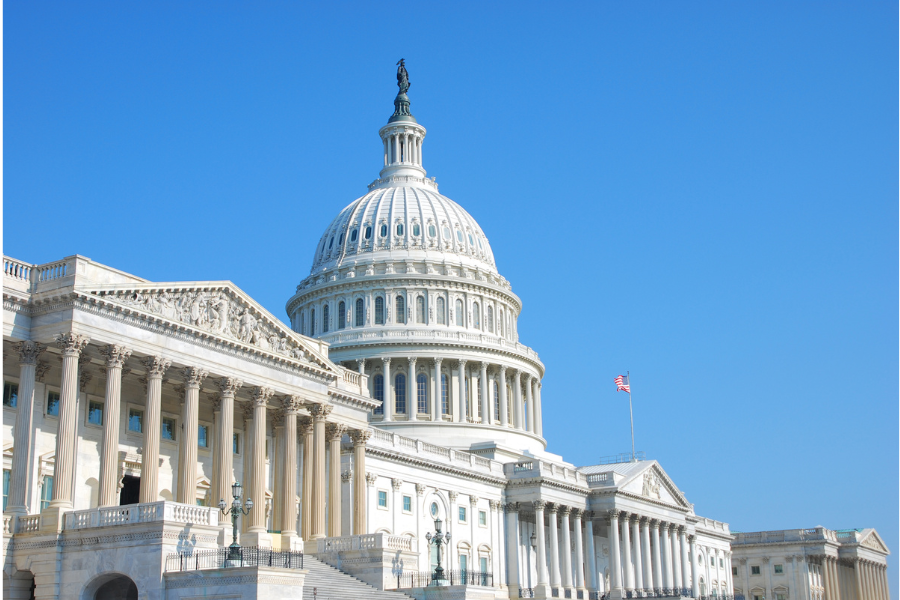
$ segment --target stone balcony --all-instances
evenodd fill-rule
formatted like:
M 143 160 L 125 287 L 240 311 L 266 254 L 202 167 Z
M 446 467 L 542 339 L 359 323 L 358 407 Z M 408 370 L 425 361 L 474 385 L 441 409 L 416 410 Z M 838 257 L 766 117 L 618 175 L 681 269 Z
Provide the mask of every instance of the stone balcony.
M 733 532 L 734 539 L 732 545 L 766 544 L 773 543 L 819 541 L 839 541 L 835 532 L 822 527 L 808 529 L 799 529 L 768 531 L 747 533 Z M 853 541 L 848 537 L 842 541 L 848 542 Z

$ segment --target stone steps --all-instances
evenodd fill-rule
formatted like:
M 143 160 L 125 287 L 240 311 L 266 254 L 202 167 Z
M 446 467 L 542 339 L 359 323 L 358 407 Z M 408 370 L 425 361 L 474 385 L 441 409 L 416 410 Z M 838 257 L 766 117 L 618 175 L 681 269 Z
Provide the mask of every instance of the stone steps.
M 304 569 L 308 570 L 304 585 L 303 600 L 343 600 L 347 599 L 366 600 L 409 600 L 413 597 L 398 591 L 381 591 L 368 584 L 309 555 L 304 555 Z M 313 588 L 317 589 L 314 597 Z

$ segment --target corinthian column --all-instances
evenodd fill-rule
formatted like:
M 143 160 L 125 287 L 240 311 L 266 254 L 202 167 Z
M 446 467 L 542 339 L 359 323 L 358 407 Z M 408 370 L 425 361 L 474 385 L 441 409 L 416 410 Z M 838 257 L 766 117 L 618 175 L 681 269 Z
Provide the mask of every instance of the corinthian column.
M 361 535 L 367 533 L 366 510 L 366 482 L 365 459 L 365 446 L 371 435 L 371 430 L 353 430 L 349 434 L 353 444 L 353 502 L 352 529 L 353 535 Z
M 650 530 L 652 541 L 653 554 L 652 558 L 653 566 L 653 582 L 656 589 L 665 588 L 665 583 L 663 577 L 663 571 L 661 558 L 659 530 L 660 528 L 660 522 L 654 519 L 650 523 Z M 696 593 L 694 597 L 699 597 Z
M 535 404 L 535 433 L 542 438 L 542 418 L 541 395 L 542 382 L 535 380 L 534 400 Z
M 498 387 L 500 403 L 500 413 L 499 418 L 502 427 L 507 427 L 509 424 L 508 403 L 507 390 L 507 379 L 506 375 L 507 367 L 500 364 L 498 374 Z
M 159 454 L 161 430 L 161 397 L 162 379 L 171 362 L 162 356 L 146 357 L 143 362 L 147 370 L 147 389 L 145 409 L 145 425 L 143 433 L 144 441 L 142 459 L 141 482 L 139 496 L 140 503 L 156 502 L 159 497 Z
M 236 378 L 224 377 L 217 382 L 220 392 L 218 400 L 220 414 L 216 423 L 217 429 L 214 466 L 215 484 L 212 498 L 213 502 L 217 502 L 216 498 L 228 501 L 231 497 L 231 487 L 233 475 L 234 396 L 242 385 L 242 381 Z
M 595 550 L 592 518 L 593 520 L 593 511 L 586 511 L 584 514 L 584 531 L 586 558 L 586 568 L 588 571 L 588 575 L 586 583 L 589 591 L 597 591 L 599 586 L 597 581 L 598 573 Z
M 662 523 L 659 528 L 661 536 L 660 544 L 662 552 L 662 587 L 668 589 L 673 588 L 671 553 L 671 543 L 669 537 L 669 525 L 666 523 Z
M 383 422 L 389 422 L 393 420 L 394 401 L 393 386 L 391 378 L 390 365 L 391 361 L 391 357 L 382 358 L 383 366 L 383 410 Z
M 549 576 L 551 588 L 558 588 L 560 584 L 559 546 L 558 527 L 558 516 L 559 505 L 555 504 L 551 504 L 548 509 L 549 513 L 549 529 L 550 563 L 550 571 Z
M 467 418 L 468 416 L 466 407 L 467 403 L 466 369 L 466 360 L 459 360 L 458 373 L 458 388 L 459 392 L 458 397 L 458 408 L 455 416 L 454 421 L 459 422 L 467 422 Z
M 313 434 L 313 475 L 312 479 L 313 491 L 312 525 L 311 532 L 311 539 L 317 539 L 326 537 L 325 511 L 326 493 L 326 449 L 325 445 L 326 439 L 326 422 L 328 415 L 333 411 L 333 406 L 329 404 L 317 404 L 310 407 L 310 412 L 313 418 L 314 427 Z
M 313 422 L 311 418 L 301 418 L 299 422 L 299 428 L 302 439 L 303 451 L 302 497 L 301 512 L 301 536 L 304 541 L 311 540 L 314 499 L 313 498 L 314 445 L 313 438 Z
M 255 503 L 254 509 L 250 511 L 248 532 L 250 535 L 246 545 L 271 546 L 271 540 L 267 533 L 266 514 L 266 465 L 265 461 L 267 422 L 267 405 L 273 394 L 273 390 L 266 387 L 256 387 L 251 392 L 251 403 L 253 410 L 253 442 L 252 465 L 250 476 L 250 497 Z
M 692 588 L 692 598 L 700 598 L 700 589 L 699 585 L 700 571 L 698 561 L 696 542 L 696 536 L 692 535 L 689 538 L 691 557 L 691 562 L 692 572 L 691 576 Z M 749 587 L 749 579 L 747 579 L 748 585 Z
M 562 561 L 561 567 L 562 571 L 562 576 L 561 583 L 564 588 L 572 589 L 572 560 L 571 541 L 569 525 L 571 509 L 568 507 L 560 507 L 560 526 L 562 534 L 562 553 L 561 557 Z
M 690 579 L 690 567 L 686 537 L 686 528 L 682 526 L 679 528 L 679 532 L 681 555 L 682 577 L 682 585 L 685 589 L 688 587 Z M 733 592 L 733 583 L 731 592 Z
M 329 469 L 328 524 L 328 537 L 340 537 L 342 525 L 341 520 L 342 505 L 341 490 L 341 440 L 347 429 L 346 425 L 340 424 L 330 424 L 327 429 L 330 461 Z
M 678 590 L 682 589 L 681 564 L 681 556 L 679 551 L 678 536 L 678 527 L 673 524 L 670 528 L 671 551 L 672 557 L 674 589 Z
M 481 402 L 482 424 L 488 424 L 492 423 L 491 414 L 491 406 L 488 385 L 488 379 L 487 372 L 488 362 L 480 362 L 480 370 L 479 383 L 481 391 Z
M 432 390 L 431 415 L 431 421 L 438 421 L 442 420 L 442 410 L 443 392 L 441 382 L 442 375 L 441 372 L 442 358 L 434 358 L 434 370 Z
M 208 375 L 207 371 L 199 368 L 188 367 L 183 369 L 183 374 L 185 393 L 183 418 L 183 454 L 180 458 L 179 462 L 177 492 L 177 501 L 186 504 L 196 504 L 196 490 L 199 414 L 199 393 L 202 382 Z
M 611 570 L 611 592 L 620 597 L 623 597 L 622 580 L 621 555 L 619 539 L 618 518 L 620 511 L 615 509 L 608 510 L 609 524 L 610 556 L 612 560 Z
M 530 433 L 534 433 L 534 406 L 532 390 L 533 378 L 530 374 L 526 374 L 525 381 L 525 386 L 527 405 L 527 422 L 525 425 L 526 430 Z
M 643 588 L 648 591 L 654 589 L 654 578 L 653 571 L 655 562 L 652 558 L 651 554 L 649 518 L 645 517 L 640 519 L 641 537 L 641 542 L 643 562 L 643 571 L 644 575 L 643 582 Z
M 547 587 L 549 582 L 548 577 L 546 557 L 546 547 L 544 525 L 544 509 L 548 503 L 541 501 L 534 501 L 536 542 L 536 558 L 537 580 L 536 588 L 542 588 L 544 591 L 544 596 L 548 596 Z
M 521 370 L 516 370 L 514 377 L 513 394 L 514 392 L 514 427 L 519 430 L 524 430 L 525 428 L 523 422 L 524 419 L 523 412 L 521 388 L 521 378 L 522 374 Z
M 575 553 L 574 561 L 575 565 L 574 570 L 575 580 L 574 585 L 577 590 L 585 590 L 585 581 L 584 574 L 585 570 L 584 559 L 584 547 L 582 531 L 582 518 L 583 510 L 576 508 L 572 509 Z
M 20 374 L 15 428 L 13 435 L 14 440 L 12 472 L 9 487 L 9 495 L 7 512 L 19 515 L 26 515 L 28 511 L 26 503 L 29 471 L 28 467 L 31 450 L 31 435 L 34 400 L 34 393 L 36 366 L 39 356 L 47 347 L 31 340 L 15 343 L 15 349 L 19 355 Z
M 635 588 L 634 579 L 634 573 L 632 564 L 631 538 L 629 525 L 630 517 L 627 513 L 622 513 L 622 542 L 623 550 L 622 555 L 623 561 L 624 583 L 624 587 L 626 591 L 631 591 Z
M 297 488 L 297 416 L 303 403 L 299 396 L 287 396 L 282 399 L 282 407 L 284 419 L 284 444 L 282 461 L 283 467 L 282 481 L 280 489 L 281 493 L 280 527 L 283 543 L 283 548 L 290 547 L 297 534 L 296 494 Z
M 640 518 L 636 515 L 632 515 L 630 522 L 632 533 L 633 551 L 634 557 L 635 583 L 634 585 L 635 589 L 642 589 L 644 585 L 643 564 L 641 552 Z

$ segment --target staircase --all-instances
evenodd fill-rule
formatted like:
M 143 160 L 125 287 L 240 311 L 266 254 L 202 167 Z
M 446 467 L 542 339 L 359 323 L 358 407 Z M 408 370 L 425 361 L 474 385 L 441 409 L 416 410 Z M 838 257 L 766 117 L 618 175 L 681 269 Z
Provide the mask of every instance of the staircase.
M 370 585 L 352 576 L 326 564 L 309 555 L 304 555 L 304 569 L 308 570 L 303 589 L 303 600 L 343 600 L 347 599 L 366 600 L 409 600 L 413 597 L 399 591 L 381 591 Z M 313 593 L 315 587 L 317 591 L 315 597 Z

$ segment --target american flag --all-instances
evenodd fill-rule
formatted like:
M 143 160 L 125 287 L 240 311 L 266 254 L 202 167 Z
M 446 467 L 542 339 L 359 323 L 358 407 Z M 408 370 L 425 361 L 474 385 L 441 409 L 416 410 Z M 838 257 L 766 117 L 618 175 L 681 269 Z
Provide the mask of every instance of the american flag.
M 627 375 L 625 376 L 620 375 L 616 377 L 615 382 L 617 386 L 617 391 L 624 391 L 630 394 L 630 387 L 629 380 Z

